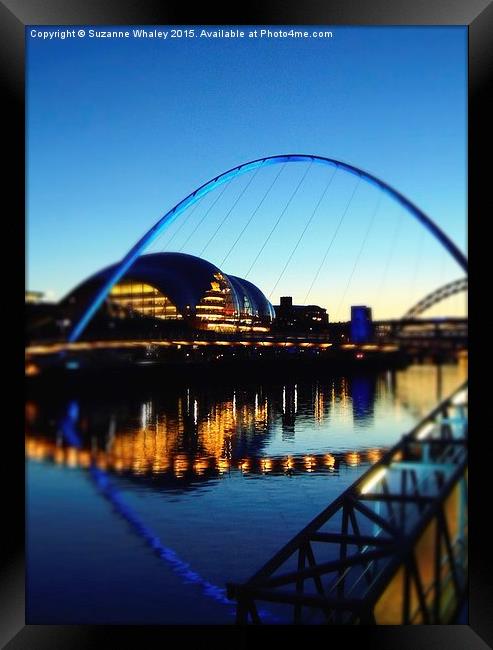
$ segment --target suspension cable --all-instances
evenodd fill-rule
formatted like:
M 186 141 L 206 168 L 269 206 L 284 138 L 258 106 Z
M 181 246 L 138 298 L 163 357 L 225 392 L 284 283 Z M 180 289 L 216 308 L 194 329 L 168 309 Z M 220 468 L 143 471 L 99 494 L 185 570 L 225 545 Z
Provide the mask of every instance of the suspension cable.
M 383 193 L 379 192 L 376 204 L 374 208 L 368 225 L 361 244 L 354 263 L 349 277 L 344 290 L 340 301 L 336 311 L 334 320 L 338 321 L 337 320 L 343 302 L 349 289 L 350 285 L 358 263 L 362 254 L 368 237 L 379 209 L 381 202 Z
M 230 186 L 231 180 L 230 180 L 224 184 L 224 186 L 216 198 L 208 208 L 205 213 L 196 225 L 194 229 L 187 238 L 184 243 L 179 250 L 179 252 L 183 251 L 184 247 L 186 246 L 188 242 L 193 236 L 204 221 L 212 209 L 222 197 L 228 187 Z
M 318 277 L 324 265 L 327 258 L 329 252 L 335 240 L 353 199 L 355 195 L 357 189 L 361 180 L 361 176 L 358 176 L 358 179 L 353 189 L 350 197 L 340 218 L 335 231 L 329 244 L 325 252 L 321 262 L 316 272 L 305 297 L 303 304 L 306 305 L 307 300 Z
M 284 274 L 301 242 L 301 241 L 319 208 L 328 190 L 332 183 L 332 181 L 337 172 L 338 168 L 336 166 L 333 172 L 326 184 L 324 189 L 307 222 L 287 260 L 269 295 L 269 300 L 273 294 Z
M 308 166 L 303 175 L 299 181 L 296 187 L 290 196 L 289 199 L 266 239 L 264 241 L 262 245 L 245 276 L 245 280 L 249 275 L 250 273 L 271 237 L 290 205 L 294 197 L 297 193 L 308 173 L 314 161 L 310 161 Z
M 424 237 L 425 233 L 425 229 L 420 229 L 420 233 L 418 239 L 418 248 L 415 259 L 412 273 L 409 286 L 408 294 L 410 297 L 414 295 L 416 283 L 419 276 L 419 272 L 421 267 L 421 261 L 423 254 L 424 247 L 426 243 L 426 239 Z
M 374 303 L 377 303 L 378 299 L 381 295 L 386 282 L 388 270 L 393 257 L 396 246 L 397 239 L 401 229 L 403 220 L 403 213 L 400 209 L 399 213 L 399 217 L 396 221 L 396 223 L 393 234 L 391 239 L 383 272 L 382 277 L 378 286 L 377 292 L 374 299 Z
M 261 167 L 257 167 L 253 174 L 250 177 L 247 183 L 243 188 L 234 203 L 225 216 L 219 224 L 214 232 L 200 252 L 198 256 L 202 256 L 202 255 L 216 236 L 243 196 L 255 178 L 259 171 Z
M 221 269 L 226 260 L 234 249 L 244 233 L 257 213 L 259 209 L 265 200 L 284 169 L 287 163 L 284 163 L 280 168 L 275 177 L 257 205 L 247 222 L 223 259 L 220 265 Z
M 190 209 L 182 220 L 177 229 L 173 233 L 169 240 L 161 247 L 164 249 L 170 246 L 172 242 L 181 231 L 186 223 L 188 223 L 191 217 L 195 211 L 201 203 L 200 199 L 198 202 L 194 204 L 192 208 Z M 158 247 L 154 245 L 159 242 L 159 237 L 148 249 L 154 248 L 154 250 Z

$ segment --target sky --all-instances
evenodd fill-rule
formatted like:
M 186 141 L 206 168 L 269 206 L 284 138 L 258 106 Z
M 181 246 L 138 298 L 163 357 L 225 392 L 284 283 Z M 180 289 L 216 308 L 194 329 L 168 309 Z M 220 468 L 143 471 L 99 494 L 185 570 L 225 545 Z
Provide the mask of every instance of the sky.
M 31 28 L 26 28 L 27 50 L 27 289 L 46 291 L 48 298 L 59 299 L 90 274 L 122 258 L 135 241 L 163 214 L 201 184 L 233 166 L 262 156 L 286 153 L 316 154 L 351 163 L 388 182 L 423 210 L 465 251 L 467 210 L 467 29 L 462 27 L 331 27 L 333 38 L 209 39 L 197 37 L 172 39 L 99 39 L 87 37 L 83 37 L 43 39 L 31 36 Z M 371 304 L 381 318 L 398 314 L 439 285 L 464 275 L 459 267 L 407 213 L 370 187 L 339 171 L 331 181 L 331 169 L 297 163 L 284 168 L 278 181 L 274 179 L 280 168 L 262 169 L 254 179 L 244 176 L 203 199 L 192 214 L 185 213 L 154 246 L 152 250 L 179 250 L 202 255 L 230 274 L 244 277 L 260 252 L 249 277 L 277 304 L 279 295 L 294 295 L 295 301 L 322 304 L 333 316 L 344 317 L 351 303 Z M 224 265 L 219 265 L 272 183 L 273 187 Z M 273 227 L 273 232 L 264 250 L 259 251 Z

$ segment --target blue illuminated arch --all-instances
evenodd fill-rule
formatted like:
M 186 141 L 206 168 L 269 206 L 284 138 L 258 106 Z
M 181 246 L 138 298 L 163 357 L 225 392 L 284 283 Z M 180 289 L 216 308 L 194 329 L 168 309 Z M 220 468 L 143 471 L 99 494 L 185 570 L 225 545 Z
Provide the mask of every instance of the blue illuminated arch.
M 467 258 L 440 228 L 426 215 L 422 211 L 396 190 L 382 180 L 367 172 L 347 163 L 321 156 L 302 154 L 287 154 L 270 156 L 251 161 L 232 168 L 208 181 L 178 203 L 155 223 L 128 252 L 103 286 L 97 293 L 70 333 L 67 341 L 72 342 L 77 340 L 113 287 L 124 275 L 140 255 L 157 236 L 182 213 L 201 198 L 222 184 L 238 176 L 266 165 L 296 162 L 312 162 L 343 169 L 348 172 L 357 176 L 378 187 L 400 203 L 440 242 L 466 273 L 468 266 Z

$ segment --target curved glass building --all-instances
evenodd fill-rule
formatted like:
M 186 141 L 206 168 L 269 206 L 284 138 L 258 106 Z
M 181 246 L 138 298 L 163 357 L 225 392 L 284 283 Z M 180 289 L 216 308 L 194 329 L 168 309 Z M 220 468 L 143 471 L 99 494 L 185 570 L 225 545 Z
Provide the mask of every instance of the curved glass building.
M 218 267 L 203 259 L 189 254 L 169 252 L 143 255 L 137 259 L 126 276 L 114 286 L 107 298 L 105 308 L 111 316 L 140 315 L 170 321 L 185 321 L 197 328 L 218 331 L 267 330 L 275 317 L 274 308 L 259 288 L 247 280 L 225 274 Z M 112 265 L 98 272 L 76 287 L 62 302 L 77 311 L 85 306 L 97 290 L 101 288 L 117 265 Z

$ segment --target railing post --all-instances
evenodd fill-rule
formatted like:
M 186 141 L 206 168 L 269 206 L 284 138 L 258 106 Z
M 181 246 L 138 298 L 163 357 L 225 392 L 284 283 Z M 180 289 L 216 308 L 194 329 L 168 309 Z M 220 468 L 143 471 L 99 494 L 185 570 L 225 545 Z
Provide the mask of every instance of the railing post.
M 236 625 L 248 625 L 248 609 L 246 605 L 244 596 L 238 595 L 237 599 L 236 618 Z
M 390 617 L 402 624 L 451 622 L 451 606 L 462 599 L 467 576 L 465 552 L 467 519 L 467 442 L 459 437 L 430 435 L 433 430 L 429 424 L 441 416 L 445 418 L 444 428 L 457 422 L 451 416 L 455 405 L 450 399 L 437 407 L 379 461 L 378 466 L 350 487 L 299 533 L 254 576 L 255 581 L 266 580 L 261 590 L 239 592 L 238 622 L 260 623 L 253 596 L 273 602 L 285 603 L 294 608 L 294 622 L 299 624 L 307 608 L 322 609 L 329 623 L 376 623 L 375 611 L 383 622 Z M 312 541 L 338 544 L 335 558 L 317 563 L 313 552 Z M 290 558 L 297 561 L 297 570 L 290 569 L 287 574 L 271 577 Z M 387 480 L 384 468 L 398 468 L 401 462 L 401 482 Z M 418 507 L 418 519 L 405 526 L 408 502 Z M 399 598 L 397 612 L 386 612 L 388 599 Z M 317 594 L 310 593 L 305 593 L 305 580 L 313 580 Z M 277 587 L 290 584 L 297 592 L 279 590 L 276 594 Z M 422 481 L 426 478 L 434 492 L 427 492 Z M 348 548 L 358 547 L 358 552 L 348 558 Z M 336 579 L 323 583 L 322 577 L 330 574 Z M 447 520 L 449 504 L 453 504 L 452 519 Z M 422 455 L 417 459 L 415 452 L 421 447 Z M 364 577 L 370 578 L 367 588 L 364 584 Z M 394 579 L 393 591 L 386 591 Z M 329 531 L 323 528 L 332 519 Z M 421 548 L 419 563 L 415 553 Z M 459 542 L 462 546 L 459 554 L 456 547 Z M 385 533 L 378 540 L 374 539 L 381 532 Z M 373 490 L 378 483 L 382 490 Z M 394 592 L 398 584 L 401 592 Z M 375 545 L 377 550 L 366 550 Z M 405 453 L 410 446 L 412 454 Z M 379 571 L 373 571 L 379 562 Z

